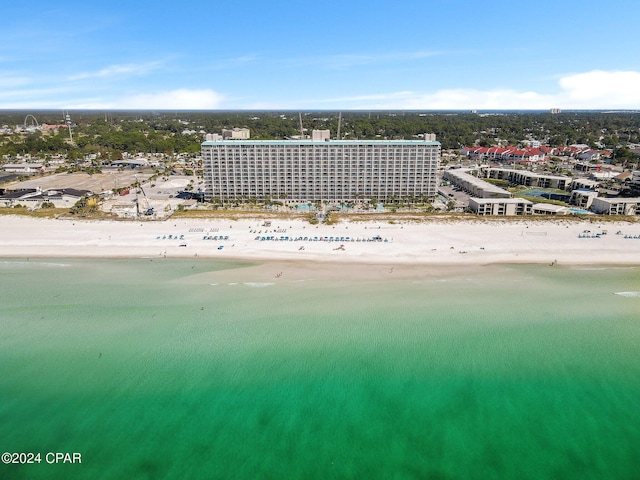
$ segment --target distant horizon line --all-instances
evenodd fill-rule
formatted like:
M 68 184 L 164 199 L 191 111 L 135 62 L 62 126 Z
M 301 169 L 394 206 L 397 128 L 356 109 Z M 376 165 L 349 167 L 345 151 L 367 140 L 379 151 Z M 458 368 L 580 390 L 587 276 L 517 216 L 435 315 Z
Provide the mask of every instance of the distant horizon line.
M 549 113 L 556 108 L 542 109 L 459 109 L 295 109 L 291 108 L 281 109 L 274 108 L 262 109 L 237 108 L 221 109 L 194 109 L 130 108 L 98 109 L 86 108 L 0 108 L 0 113 L 5 112 L 52 112 L 56 111 L 75 112 L 171 112 L 223 113 L 228 112 L 245 112 L 249 113 L 260 112 L 291 112 L 296 113 L 319 112 L 338 113 L 342 112 L 353 113 L 366 113 L 370 112 L 385 113 L 467 113 L 471 114 L 490 113 Z M 560 111 L 554 114 L 585 112 L 612 113 L 640 113 L 640 109 L 601 109 L 556 109 Z

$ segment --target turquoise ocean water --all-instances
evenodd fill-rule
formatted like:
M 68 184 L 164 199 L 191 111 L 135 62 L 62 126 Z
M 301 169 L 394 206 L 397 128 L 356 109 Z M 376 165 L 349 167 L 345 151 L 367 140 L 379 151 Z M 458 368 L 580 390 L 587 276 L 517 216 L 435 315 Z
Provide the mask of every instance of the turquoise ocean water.
M 225 478 L 324 479 L 328 478 L 441 479 L 640 479 L 640 267 L 496 266 L 406 279 L 376 278 L 347 281 L 314 280 L 234 283 L 219 280 L 244 265 L 206 260 L 5 260 L 0 262 L 0 451 L 10 452 L 80 452 L 82 464 L 0 465 L 1 479 L 140 479 Z

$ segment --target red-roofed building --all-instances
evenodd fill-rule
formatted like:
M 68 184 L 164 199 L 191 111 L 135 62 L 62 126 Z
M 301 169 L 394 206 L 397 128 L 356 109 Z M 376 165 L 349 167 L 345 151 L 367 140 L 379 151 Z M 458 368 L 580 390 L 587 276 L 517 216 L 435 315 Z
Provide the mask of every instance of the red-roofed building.
M 486 160 L 491 160 L 499 162 L 518 163 L 535 163 L 547 161 L 548 157 L 547 153 L 540 148 L 530 148 L 519 149 L 516 147 L 510 146 L 504 147 L 495 146 L 491 147 L 473 147 L 471 148 L 463 147 L 461 152 L 471 159 Z

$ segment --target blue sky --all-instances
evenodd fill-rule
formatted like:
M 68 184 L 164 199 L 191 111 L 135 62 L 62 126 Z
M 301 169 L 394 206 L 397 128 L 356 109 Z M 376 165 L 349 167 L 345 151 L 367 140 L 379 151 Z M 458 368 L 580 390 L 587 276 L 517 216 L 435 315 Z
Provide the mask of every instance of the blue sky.
M 640 36 L 637 31 L 640 8 L 638 0 L 611 0 L 607 2 L 563 0 L 530 2 L 457 0 L 333 1 L 306 2 L 281 0 L 232 2 L 178 1 L 57 2 L 34 0 L 26 2 L 4 2 L 0 32 L 0 108 L 197 109 L 419 109 L 640 109 Z

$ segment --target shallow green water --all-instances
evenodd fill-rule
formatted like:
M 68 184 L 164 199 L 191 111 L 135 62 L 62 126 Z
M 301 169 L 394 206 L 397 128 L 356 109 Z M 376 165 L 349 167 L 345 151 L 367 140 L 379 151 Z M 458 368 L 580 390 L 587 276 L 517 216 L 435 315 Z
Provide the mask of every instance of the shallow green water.
M 638 478 L 640 449 L 640 268 L 490 267 L 469 275 L 451 274 L 415 280 L 340 282 L 303 281 L 272 284 L 212 284 L 205 272 L 242 266 L 204 260 L 135 260 L 102 260 L 0 261 L 0 451 L 5 452 L 81 452 L 82 465 L 0 465 L 0 478 L 393 478 L 545 479 L 550 478 Z

